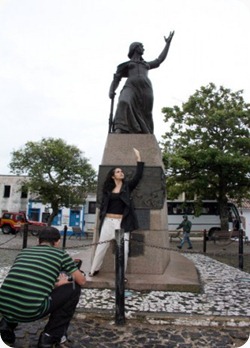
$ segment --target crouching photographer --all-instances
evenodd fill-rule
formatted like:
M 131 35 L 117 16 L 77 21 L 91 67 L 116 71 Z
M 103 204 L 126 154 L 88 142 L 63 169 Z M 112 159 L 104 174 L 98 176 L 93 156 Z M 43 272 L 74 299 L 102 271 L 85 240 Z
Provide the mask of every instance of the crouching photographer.
M 8 344 L 13 344 L 15 341 L 15 329 L 19 322 L 31 322 L 49 315 L 48 321 L 44 329 L 39 338 L 38 348 L 51 348 L 56 344 L 64 343 L 67 339 L 67 331 L 80 297 L 81 287 L 85 284 L 86 280 L 84 275 L 79 269 L 79 262 L 74 262 L 67 252 L 58 248 L 60 243 L 60 233 L 56 228 L 50 227 L 44 227 L 39 234 L 39 245 L 23 249 L 18 255 L 14 263 L 4 281 L 0 289 L 0 313 L 2 317 L 0 324 L 0 332 L 3 341 Z

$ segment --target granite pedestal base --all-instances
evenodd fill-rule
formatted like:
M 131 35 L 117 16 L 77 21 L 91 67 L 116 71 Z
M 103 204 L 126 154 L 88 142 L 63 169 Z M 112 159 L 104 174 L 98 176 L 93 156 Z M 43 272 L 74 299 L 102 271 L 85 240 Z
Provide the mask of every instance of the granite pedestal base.
M 162 161 L 162 154 L 155 136 L 151 134 L 113 134 L 108 135 L 104 151 L 102 162 L 99 171 L 97 201 L 100 203 L 102 184 L 105 178 L 108 168 L 115 167 L 121 167 L 128 176 L 136 165 L 136 161 L 133 148 L 137 148 L 140 152 L 142 161 L 146 163 L 143 177 L 134 195 L 135 206 L 137 210 L 140 228 L 135 234 L 141 240 L 141 247 L 139 252 L 134 253 L 133 249 L 137 242 L 133 238 L 133 231 L 131 241 L 131 255 L 129 258 L 126 276 L 129 280 L 128 285 L 134 289 L 168 289 L 171 279 L 175 279 L 172 285 L 175 289 L 178 282 L 183 283 L 183 279 L 176 279 L 173 261 L 183 259 L 179 256 L 170 258 L 168 229 L 167 218 L 167 209 L 165 191 L 165 186 L 164 167 Z M 97 277 L 92 277 L 89 286 L 100 287 L 114 287 L 115 265 L 113 248 L 111 244 L 106 254 L 101 270 Z M 192 279 L 191 283 L 196 287 L 198 279 L 195 269 L 190 266 L 190 276 Z M 95 228 L 97 231 L 94 236 L 93 241 L 97 243 L 99 238 L 98 227 L 98 220 Z M 92 255 L 94 255 L 94 248 Z

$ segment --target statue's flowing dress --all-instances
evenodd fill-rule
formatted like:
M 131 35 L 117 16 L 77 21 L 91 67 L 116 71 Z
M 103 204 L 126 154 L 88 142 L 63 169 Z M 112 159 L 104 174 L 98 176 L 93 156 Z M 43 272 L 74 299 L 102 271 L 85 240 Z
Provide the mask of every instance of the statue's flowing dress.
M 123 77 L 128 77 L 120 94 L 113 124 L 113 131 L 119 130 L 123 133 L 141 133 L 146 134 L 151 133 L 152 135 L 154 129 L 152 113 L 153 105 L 153 91 L 151 83 L 148 77 L 148 70 L 159 67 L 159 62 L 158 59 L 150 62 L 145 62 L 144 60 L 136 61 L 131 60 L 118 66 L 115 76 L 119 80 Z

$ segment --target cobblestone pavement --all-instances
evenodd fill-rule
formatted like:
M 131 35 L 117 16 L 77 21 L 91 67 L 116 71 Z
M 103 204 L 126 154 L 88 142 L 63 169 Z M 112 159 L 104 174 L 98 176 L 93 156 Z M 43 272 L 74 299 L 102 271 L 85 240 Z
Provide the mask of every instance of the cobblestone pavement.
M 61 348 L 67 347 L 76 348 L 129 348 L 133 347 L 137 348 L 142 347 L 147 348 L 161 348 L 165 347 L 170 348 L 194 348 L 192 347 L 218 348 L 241 347 L 247 340 L 248 336 L 247 332 L 238 328 L 225 329 L 219 328 L 208 328 L 188 326 L 154 325 L 139 321 L 129 320 L 124 325 L 120 326 L 115 325 L 114 321 L 106 319 L 101 319 L 97 317 L 74 319 L 71 324 L 69 330 L 69 337 L 70 341 L 65 345 L 61 345 Z M 15 348 L 33 348 L 37 347 L 38 338 L 46 321 L 42 320 L 35 323 L 24 324 L 20 324 L 16 332 L 16 339 Z
M 250 282 L 250 274 L 213 260 L 206 256 L 195 253 L 183 254 L 193 260 L 200 275 L 204 290 L 199 294 L 190 293 L 153 291 L 149 292 L 135 292 L 127 289 L 125 293 L 125 312 L 126 318 L 125 325 L 115 325 L 115 296 L 114 291 L 106 289 L 101 290 L 95 289 L 83 289 L 76 314 L 69 328 L 69 336 L 71 340 L 66 347 L 78 348 L 85 347 L 115 348 L 138 347 L 180 347 L 184 348 L 193 347 L 217 348 L 240 347 L 247 342 L 250 332 L 250 311 L 249 304 Z M 40 333 L 45 324 L 45 319 L 33 323 L 19 324 L 16 334 L 17 338 L 15 348 L 32 348 L 37 346 L 37 341 Z M 11 250 L 20 248 L 22 239 L 18 236 L 10 241 L 12 235 L 4 235 L 0 234 L 0 248 L 5 246 L 7 250 L 0 249 L 1 256 L 0 285 L 12 262 L 18 250 Z M 77 247 L 84 242 L 72 238 L 67 241 L 68 252 L 73 256 L 77 254 Z M 85 266 L 90 257 L 90 247 L 86 247 L 86 253 Z M 28 244 L 32 245 L 36 244 L 36 239 L 31 237 Z M 90 244 L 90 241 L 84 241 L 85 244 Z

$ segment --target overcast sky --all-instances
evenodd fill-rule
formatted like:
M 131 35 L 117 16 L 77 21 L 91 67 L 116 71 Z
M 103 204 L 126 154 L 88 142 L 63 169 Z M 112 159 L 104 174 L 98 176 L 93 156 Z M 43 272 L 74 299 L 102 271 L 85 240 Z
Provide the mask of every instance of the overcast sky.
M 0 174 L 9 174 L 9 164 L 12 151 L 22 148 L 27 141 L 39 141 L 44 137 L 63 138 L 69 145 L 75 145 L 82 150 L 96 170 L 100 164 L 107 136 L 110 105 L 108 90 L 117 65 L 128 60 L 127 56 L 129 44 L 139 40 L 145 47 L 144 60 L 156 59 L 165 45 L 164 36 L 168 36 L 170 31 L 176 30 L 167 58 L 158 69 L 149 72 L 154 91 L 154 112 L 155 135 L 158 141 L 167 129 L 161 109 L 166 106 L 180 105 L 199 88 L 213 81 L 218 87 L 222 85 L 235 91 L 243 88 L 245 101 L 250 103 L 250 0 L 244 0 L 4 0 L 0 0 L 0 111 L 1 117 L 0 132 Z M 117 101 L 120 88 L 116 96 Z

